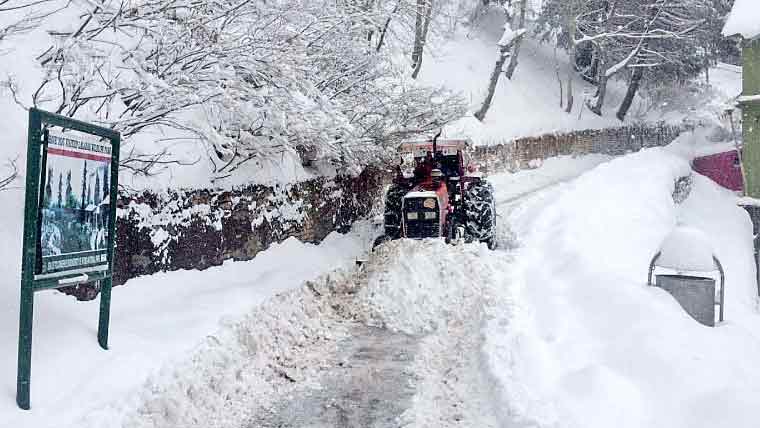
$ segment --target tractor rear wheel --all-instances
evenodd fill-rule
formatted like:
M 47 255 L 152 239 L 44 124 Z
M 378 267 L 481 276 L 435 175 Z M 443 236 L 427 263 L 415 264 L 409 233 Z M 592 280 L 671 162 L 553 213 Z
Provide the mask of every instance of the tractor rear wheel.
M 402 214 L 402 199 L 407 192 L 407 188 L 396 184 L 392 184 L 386 194 L 384 212 L 384 228 L 385 236 L 390 240 L 400 238 L 402 232 L 401 228 Z
M 468 241 L 486 243 L 490 249 L 495 249 L 496 245 L 495 236 L 495 226 L 496 216 L 492 185 L 488 181 L 481 180 L 470 185 L 465 192 L 464 202 L 465 220 L 465 236 Z

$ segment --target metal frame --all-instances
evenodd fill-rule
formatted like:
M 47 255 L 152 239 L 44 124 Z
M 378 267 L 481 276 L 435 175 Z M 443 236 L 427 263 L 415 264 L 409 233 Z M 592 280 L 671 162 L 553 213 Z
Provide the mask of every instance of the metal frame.
M 30 409 L 30 384 L 34 293 L 38 291 L 100 281 L 100 304 L 98 330 L 98 343 L 104 349 L 108 349 L 108 333 L 110 318 L 110 309 L 118 184 L 119 151 L 121 138 L 119 133 L 111 129 L 94 125 L 67 117 L 32 108 L 29 111 L 29 119 L 25 195 L 25 207 L 21 280 L 19 333 L 16 401 L 19 407 L 26 410 Z M 107 262 L 106 270 L 101 266 L 81 267 L 50 276 L 35 277 L 41 258 L 39 243 L 40 224 L 41 220 L 40 209 L 44 186 L 43 179 L 47 161 L 47 126 L 56 126 L 100 137 L 110 141 L 112 151 L 111 155 L 109 209 L 110 207 L 106 254 Z
M 719 322 L 724 322 L 725 288 L 725 274 L 722 265 L 715 255 L 712 256 L 715 267 L 716 267 L 720 275 L 720 287 L 719 302 L 715 303 L 715 304 L 719 305 Z M 655 269 L 658 265 L 655 264 L 660 257 L 662 252 L 658 252 L 652 259 L 649 266 L 647 285 L 653 287 L 652 278 Z

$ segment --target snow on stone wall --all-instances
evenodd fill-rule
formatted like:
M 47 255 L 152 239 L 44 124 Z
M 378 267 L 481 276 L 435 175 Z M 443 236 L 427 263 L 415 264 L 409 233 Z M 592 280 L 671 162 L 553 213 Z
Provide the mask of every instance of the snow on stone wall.
M 194 190 L 172 190 L 159 194 L 149 190 L 121 196 L 117 226 L 117 243 L 113 283 L 120 285 L 137 276 L 180 269 L 203 269 L 222 264 L 226 259 L 249 260 L 272 243 L 279 242 L 292 236 L 306 242 L 318 242 L 333 231 L 347 230 L 353 222 L 369 213 L 374 203 L 379 200 L 387 177 L 380 168 L 369 168 L 356 178 L 320 178 L 283 186 L 252 185 L 229 191 L 208 189 Z M 480 166 L 481 171 L 489 173 L 534 168 L 545 159 L 562 155 L 600 154 L 619 155 L 639 150 L 644 147 L 663 146 L 673 141 L 683 129 L 676 126 L 637 124 L 624 127 L 581 131 L 565 134 L 547 134 L 539 137 L 523 138 L 504 144 L 476 147 L 472 160 Z M 61 290 L 85 300 L 97 297 L 97 289 L 88 286 Z M 684 192 L 676 191 L 673 198 L 680 199 Z
M 318 178 L 286 186 L 252 185 L 229 191 L 201 190 L 173 190 L 160 194 L 149 191 L 121 195 L 117 216 L 116 251 L 114 270 L 114 285 L 120 285 L 134 277 L 165 271 L 184 269 L 204 269 L 222 264 L 226 259 L 249 260 L 271 244 L 293 237 L 305 242 L 319 242 L 332 231 L 347 231 L 353 222 L 367 215 L 380 197 L 385 179 L 383 171 L 376 168 L 369 168 L 357 177 Z M 97 297 L 97 289 L 87 286 L 61 289 L 84 301 Z
M 533 137 L 521 138 L 499 144 L 477 146 L 473 159 L 483 172 L 491 173 L 535 168 L 540 165 L 540 161 L 548 158 L 565 155 L 603 154 L 616 156 L 638 151 L 643 148 L 664 146 L 672 142 L 686 127 L 663 124 L 638 123 L 622 127 L 576 131 L 568 133 L 554 133 Z

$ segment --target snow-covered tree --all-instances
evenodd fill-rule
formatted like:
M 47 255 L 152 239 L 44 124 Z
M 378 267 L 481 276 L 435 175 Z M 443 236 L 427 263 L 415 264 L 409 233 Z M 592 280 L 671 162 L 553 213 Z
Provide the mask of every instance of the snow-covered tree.
M 498 47 L 498 56 L 491 74 L 485 98 L 479 109 L 474 115 L 478 120 L 483 121 L 490 107 L 501 74 L 505 72 L 504 67 L 508 58 L 510 57 L 510 51 L 516 42 L 520 40 L 524 35 L 526 30 L 524 29 L 513 30 L 510 24 L 506 23 L 504 27 L 504 31 L 501 38 L 497 43 Z
M 528 5 L 527 4 L 528 0 L 508 0 L 509 11 L 508 15 L 512 16 L 511 28 L 519 34 L 524 33 L 526 28 L 526 14 Z M 523 37 L 520 36 L 515 38 L 512 44 L 509 59 L 509 63 L 505 72 L 505 76 L 509 79 L 511 79 L 518 64 L 518 59 Z
M 626 75 L 629 79 L 628 91 L 617 114 L 622 121 L 646 73 L 657 79 L 681 79 L 692 76 L 704 67 L 704 50 L 700 40 L 700 32 L 712 9 L 711 0 L 547 0 L 541 15 L 539 30 L 544 40 L 552 40 L 559 45 L 572 51 L 582 72 L 598 86 L 596 97 L 587 104 L 594 113 L 601 115 L 605 100 L 608 80 L 619 75 Z
M 137 2 L 105 1 L 88 4 L 80 22 L 68 29 L 50 32 L 58 41 L 38 58 L 47 73 L 30 103 L 66 115 L 104 122 L 121 131 L 127 155 L 122 157 L 122 167 L 144 175 L 173 160 L 165 149 L 145 154 L 128 148 L 131 137 L 149 128 L 170 127 L 189 132 L 205 145 L 218 177 L 224 177 L 259 157 L 277 157 L 284 152 L 310 152 L 340 168 L 363 165 L 384 154 L 384 147 L 406 136 L 435 129 L 464 114 L 464 100 L 442 89 L 422 86 L 407 79 L 408 70 L 398 66 L 391 51 L 378 48 L 389 39 L 382 25 L 388 14 L 386 3 L 405 16 L 410 16 L 409 1 L 389 2 L 306 0 L 275 0 L 198 2 L 186 0 L 152 0 Z M 432 2 L 425 1 L 425 16 L 430 14 Z M 386 41 L 367 42 L 384 36 Z

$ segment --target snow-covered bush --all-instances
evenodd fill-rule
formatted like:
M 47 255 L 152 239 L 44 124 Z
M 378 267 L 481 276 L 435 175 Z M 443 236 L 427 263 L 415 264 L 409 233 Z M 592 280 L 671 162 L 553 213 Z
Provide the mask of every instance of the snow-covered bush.
M 407 72 L 392 61 L 394 51 L 378 49 L 368 41 L 381 25 L 385 10 L 365 7 L 354 2 L 262 0 L 248 2 L 169 0 L 83 2 L 0 0 L 0 52 L 16 52 L 31 48 L 39 72 L 28 76 L 0 75 L 18 105 L 25 107 L 36 106 L 66 115 L 105 123 L 121 131 L 127 145 L 122 166 L 139 174 L 150 174 L 168 162 L 180 162 L 165 144 L 129 146 L 144 132 L 159 130 L 167 140 L 185 139 L 201 142 L 211 165 L 212 178 L 225 177 L 251 165 L 251 159 L 311 154 L 304 162 L 318 160 L 335 170 L 352 172 L 384 156 L 384 147 L 408 135 L 431 131 L 462 115 L 465 103 L 457 96 L 441 88 L 424 87 L 405 78 Z M 4 35 L 19 32 L 12 23 L 22 21 L 27 31 L 45 33 L 45 42 L 24 46 L 25 40 Z M 19 9 L 2 6 L 14 2 Z

